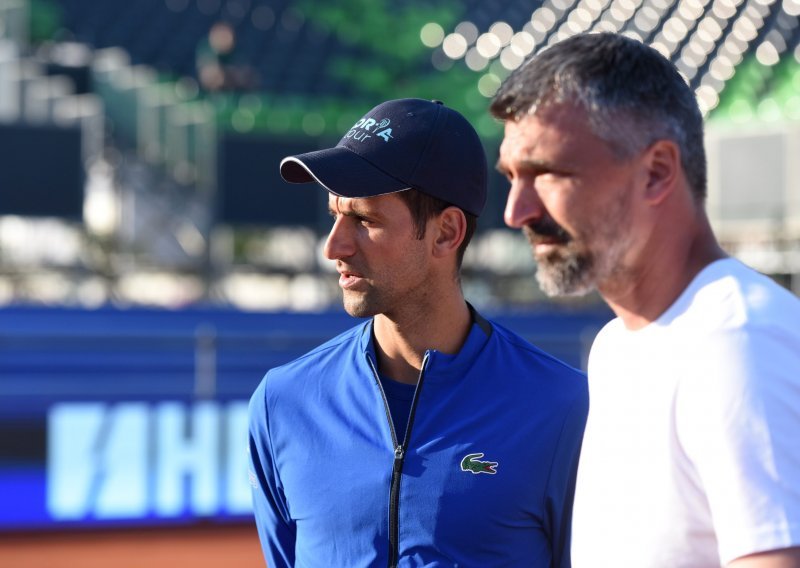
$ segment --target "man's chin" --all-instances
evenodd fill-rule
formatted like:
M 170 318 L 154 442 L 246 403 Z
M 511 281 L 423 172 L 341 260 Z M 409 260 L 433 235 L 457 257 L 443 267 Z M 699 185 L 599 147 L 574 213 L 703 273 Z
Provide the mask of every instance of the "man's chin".
M 588 272 L 579 270 L 575 271 L 566 269 L 556 269 L 552 267 L 545 267 L 541 264 L 537 267 L 536 278 L 540 288 L 548 297 L 573 297 L 585 295 L 593 291 L 596 287 Z
M 343 302 L 343 306 L 345 310 L 350 316 L 358 318 L 367 318 L 375 315 L 379 312 L 374 307 L 364 302 L 357 299 L 348 299 L 346 294 Z

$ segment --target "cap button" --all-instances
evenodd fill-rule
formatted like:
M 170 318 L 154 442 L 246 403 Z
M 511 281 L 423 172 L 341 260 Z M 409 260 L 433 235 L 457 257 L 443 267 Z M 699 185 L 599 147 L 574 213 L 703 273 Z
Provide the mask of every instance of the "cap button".
M 444 103 L 440 100 L 434 99 L 430 102 L 432 102 L 439 105 L 444 105 Z

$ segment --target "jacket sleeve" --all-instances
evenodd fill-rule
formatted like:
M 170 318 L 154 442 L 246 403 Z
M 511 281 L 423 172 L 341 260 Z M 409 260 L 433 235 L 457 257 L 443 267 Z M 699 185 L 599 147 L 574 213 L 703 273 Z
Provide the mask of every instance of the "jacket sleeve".
M 254 515 L 264 556 L 269 568 L 293 567 L 295 559 L 295 549 L 296 527 L 289 514 L 282 488 L 275 465 L 270 435 L 268 409 L 266 398 L 266 377 L 251 397 L 249 408 L 249 477 L 252 488 Z
M 588 412 L 588 392 L 583 391 L 581 396 L 574 402 L 564 421 L 551 466 L 546 497 L 546 508 L 548 515 L 549 536 L 552 554 L 551 566 L 558 568 L 569 568 L 571 564 L 571 530 L 573 506 L 579 458 Z

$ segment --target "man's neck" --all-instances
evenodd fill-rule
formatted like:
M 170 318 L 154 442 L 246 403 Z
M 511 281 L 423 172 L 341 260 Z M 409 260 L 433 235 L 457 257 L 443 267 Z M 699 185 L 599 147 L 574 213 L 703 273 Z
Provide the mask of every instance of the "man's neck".
M 599 288 L 601 295 L 629 330 L 641 329 L 659 318 L 678 298 L 700 272 L 711 263 L 727 256 L 718 244 L 704 215 L 696 223 L 694 232 L 684 233 L 685 238 L 681 239 L 680 232 L 690 228 L 673 229 L 654 247 L 639 255 L 642 262 L 617 281 L 604 283 Z
M 415 384 L 418 380 L 424 354 L 428 350 L 436 350 L 453 355 L 459 351 L 466 339 L 471 325 L 471 315 L 463 296 L 459 293 L 447 298 L 443 298 L 425 308 L 412 307 L 401 314 L 379 314 L 374 317 L 374 333 L 377 358 L 380 372 L 400 382 Z

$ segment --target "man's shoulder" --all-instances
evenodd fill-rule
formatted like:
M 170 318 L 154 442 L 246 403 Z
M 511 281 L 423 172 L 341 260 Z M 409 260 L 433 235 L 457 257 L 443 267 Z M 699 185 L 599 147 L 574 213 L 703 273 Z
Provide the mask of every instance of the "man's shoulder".
M 512 421 L 524 420 L 524 428 L 539 429 L 544 423 L 559 428 L 565 424 L 570 424 L 570 431 L 575 435 L 582 433 L 589 402 L 588 384 L 585 373 L 533 344 L 516 332 L 493 320 L 488 320 L 492 328 L 490 339 L 470 372 L 471 376 L 479 377 L 478 397 L 488 397 L 501 402 L 506 410 L 503 420 Z M 529 420 L 532 411 L 537 415 L 537 420 Z M 491 377 L 490 382 L 484 379 Z
M 288 378 L 313 376 L 317 370 L 323 370 L 339 364 L 345 364 L 349 359 L 346 355 L 350 352 L 357 351 L 361 347 L 363 334 L 368 332 L 369 322 L 356 325 L 293 360 L 271 369 L 267 373 L 265 379 L 274 382 Z
M 271 414 L 276 412 L 285 417 L 292 418 L 292 413 L 304 405 L 309 393 L 323 393 L 326 389 L 324 378 L 340 378 L 346 375 L 353 367 L 358 358 L 356 354 L 361 350 L 363 334 L 369 331 L 369 323 L 362 323 L 351 328 L 289 362 L 269 369 L 256 388 L 250 398 L 250 413 L 257 421 L 264 412 Z
M 491 322 L 498 347 L 506 353 L 502 360 L 497 363 L 501 366 L 514 367 L 522 369 L 528 374 L 548 378 L 566 379 L 564 386 L 571 384 L 580 390 L 585 390 L 586 378 L 585 373 L 533 344 L 517 333 L 492 320 Z
M 686 312 L 691 315 L 683 325 L 673 331 L 670 342 L 682 350 L 681 391 L 705 402 L 696 410 L 702 415 L 710 405 L 726 405 L 732 408 L 740 407 L 744 399 L 762 404 L 776 393 L 795 393 L 800 381 L 795 371 L 800 362 L 800 299 L 767 277 L 736 261 L 730 261 L 698 292 L 695 306 Z
M 726 259 L 708 267 L 708 274 L 699 276 L 702 280 L 693 295 L 686 313 L 706 323 L 700 327 L 708 331 L 724 332 L 749 328 L 756 329 L 765 327 L 774 328 L 800 319 L 800 299 L 768 277 L 733 259 Z

